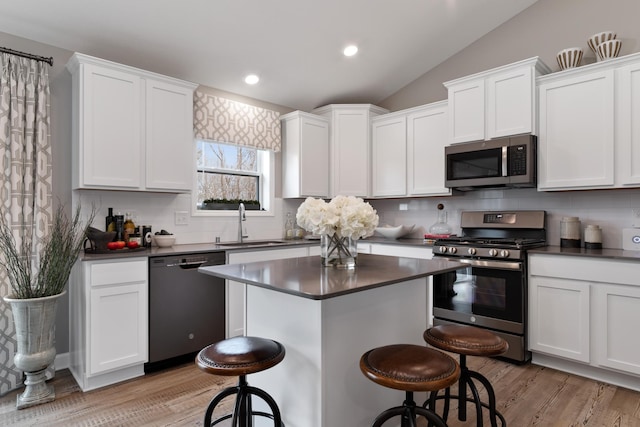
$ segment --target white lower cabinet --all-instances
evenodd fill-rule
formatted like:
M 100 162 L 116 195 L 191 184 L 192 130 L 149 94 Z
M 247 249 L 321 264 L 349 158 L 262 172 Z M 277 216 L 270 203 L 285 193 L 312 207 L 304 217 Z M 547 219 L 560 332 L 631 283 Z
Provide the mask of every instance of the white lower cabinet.
M 631 260 L 544 254 L 529 254 L 529 346 L 536 364 L 536 355 L 541 355 L 543 364 L 638 390 L 640 389 L 640 341 L 634 338 L 637 334 L 637 327 L 640 323 L 640 263 Z
M 640 323 L 640 286 L 603 285 L 593 286 L 594 298 L 593 326 L 595 335 L 600 338 L 594 355 L 594 361 L 600 366 L 632 373 L 640 376 L 640 346 L 636 338 L 638 334 L 636 329 Z
M 589 347 L 590 329 L 589 309 L 590 301 L 590 284 L 579 281 L 551 277 L 541 277 L 533 276 L 530 281 L 529 302 L 530 317 L 529 328 L 530 332 L 529 337 L 530 349 L 587 363 L 590 359 Z
M 234 281 L 226 280 L 226 338 L 245 335 L 246 319 L 245 313 L 246 301 L 246 284 Z M 268 261 L 272 260 L 301 257 L 305 257 L 310 255 L 310 251 L 313 247 L 300 247 L 251 251 L 231 251 L 227 252 L 227 260 L 226 264 L 238 264 L 252 262 Z
M 148 360 L 148 260 L 145 256 L 114 260 L 79 261 L 74 268 L 70 282 L 70 369 L 81 389 L 85 391 L 108 385 L 144 374 L 143 364 Z

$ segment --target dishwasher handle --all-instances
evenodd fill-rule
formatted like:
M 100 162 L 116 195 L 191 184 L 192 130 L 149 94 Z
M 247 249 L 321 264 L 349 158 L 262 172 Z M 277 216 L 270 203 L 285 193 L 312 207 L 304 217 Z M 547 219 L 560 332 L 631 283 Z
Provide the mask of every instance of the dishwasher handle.
M 197 261 L 189 262 L 183 261 L 164 265 L 167 267 L 179 267 L 182 269 L 194 269 L 199 267 L 206 263 L 207 262 L 203 260 L 201 261 Z

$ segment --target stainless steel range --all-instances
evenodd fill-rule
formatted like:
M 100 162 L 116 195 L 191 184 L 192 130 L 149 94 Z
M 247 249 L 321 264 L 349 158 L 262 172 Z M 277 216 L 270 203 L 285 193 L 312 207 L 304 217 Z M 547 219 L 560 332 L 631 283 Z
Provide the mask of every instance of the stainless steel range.
M 508 341 L 510 349 L 503 358 L 519 363 L 530 361 L 530 354 L 527 350 L 526 322 L 527 316 L 527 250 L 546 245 L 546 211 L 468 211 L 461 214 L 461 235 L 437 240 L 434 244 L 434 256 L 447 258 L 469 265 L 453 272 L 433 276 L 434 316 L 434 325 L 456 323 L 467 324 L 490 329 Z

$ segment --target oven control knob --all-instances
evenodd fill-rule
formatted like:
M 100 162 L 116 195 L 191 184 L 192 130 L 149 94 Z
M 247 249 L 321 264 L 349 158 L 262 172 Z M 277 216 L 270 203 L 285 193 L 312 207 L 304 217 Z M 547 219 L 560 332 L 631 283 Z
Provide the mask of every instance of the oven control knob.
M 498 251 L 495 249 L 490 249 L 489 251 L 489 255 L 493 257 L 497 256 L 498 255 Z
M 469 255 L 475 255 L 476 253 L 476 249 L 474 248 L 469 248 L 468 251 L 467 251 Z
M 457 252 L 457 248 L 455 247 L 450 247 L 449 249 L 449 253 L 454 254 Z
M 439 249 L 438 249 L 440 253 L 446 253 L 447 251 L 447 247 L 445 246 L 440 246 Z
M 500 256 L 504 258 L 508 257 L 509 255 L 509 251 L 507 250 L 501 250 L 500 252 Z

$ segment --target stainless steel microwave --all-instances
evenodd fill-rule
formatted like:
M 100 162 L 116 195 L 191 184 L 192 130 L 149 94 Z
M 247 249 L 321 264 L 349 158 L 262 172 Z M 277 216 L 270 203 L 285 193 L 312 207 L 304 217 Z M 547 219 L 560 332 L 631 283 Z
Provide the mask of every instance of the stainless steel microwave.
M 462 191 L 467 191 L 486 188 L 513 187 L 536 187 L 536 136 L 527 134 L 481 141 L 457 144 L 445 147 L 445 156 L 446 160 L 445 171 L 445 183 L 446 187 Z

